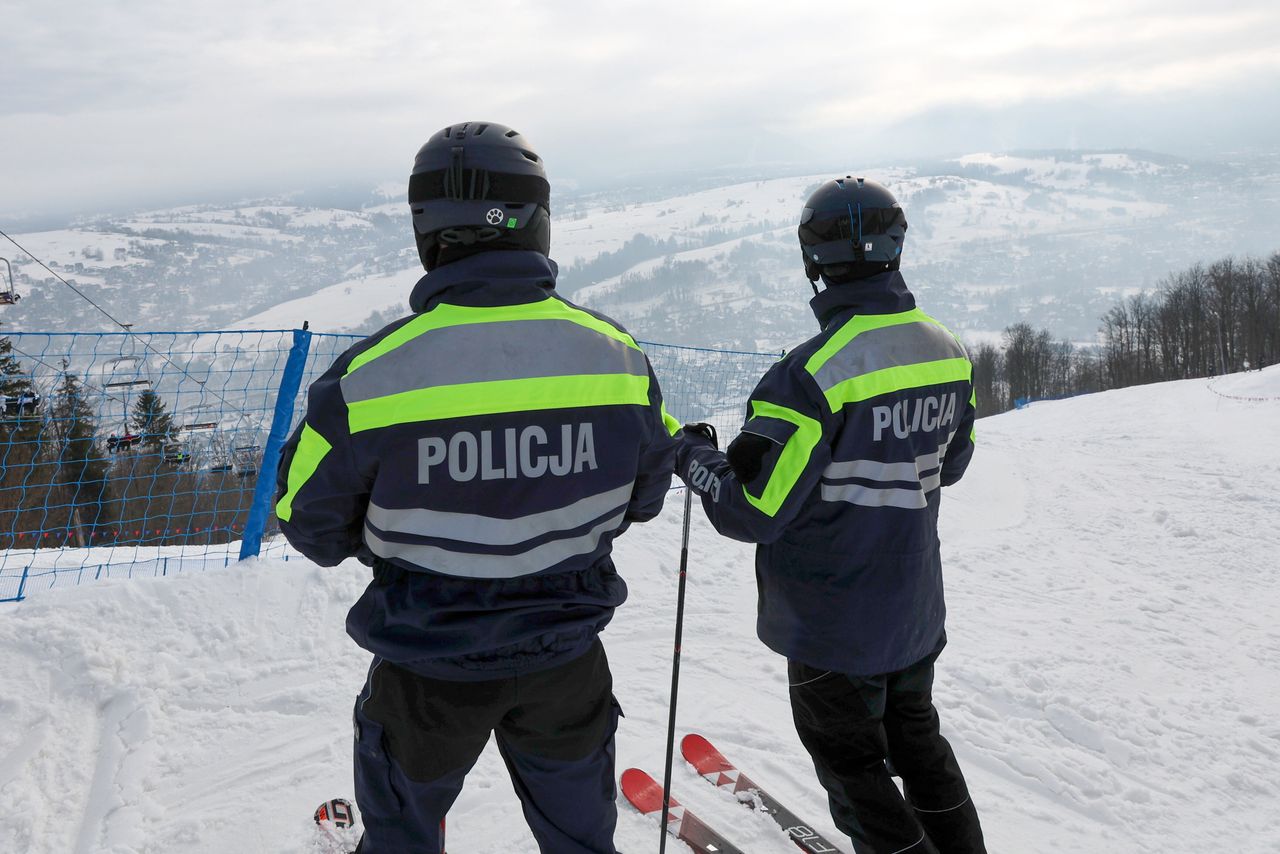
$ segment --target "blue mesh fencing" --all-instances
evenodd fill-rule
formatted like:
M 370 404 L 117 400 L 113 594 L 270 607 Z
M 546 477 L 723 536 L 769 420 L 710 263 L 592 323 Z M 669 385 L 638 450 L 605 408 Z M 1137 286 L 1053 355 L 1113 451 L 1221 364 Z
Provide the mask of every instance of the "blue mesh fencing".
M 747 399 L 760 378 L 782 355 L 668 345 L 641 341 L 640 345 L 648 357 L 660 384 L 668 412 L 681 423 L 701 421 L 713 424 L 722 438 L 722 444 L 736 435 L 744 420 Z
M 289 556 L 272 512 L 275 472 L 280 446 L 304 413 L 307 386 L 361 336 L 310 333 L 302 330 L 79 333 L 13 333 L 0 340 L 0 601 L 13 601 L 43 590 L 104 578 L 158 576 L 227 564 L 251 554 Z M 672 415 L 680 421 L 710 421 L 728 438 L 740 426 L 748 392 L 778 356 L 644 343 Z

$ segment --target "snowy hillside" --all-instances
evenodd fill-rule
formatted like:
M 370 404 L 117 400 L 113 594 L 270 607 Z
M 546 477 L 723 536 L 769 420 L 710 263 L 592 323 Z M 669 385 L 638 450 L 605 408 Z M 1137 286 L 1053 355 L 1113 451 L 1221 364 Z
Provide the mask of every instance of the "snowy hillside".
M 1280 493 L 1280 367 L 1258 373 L 1137 388 L 1049 403 L 979 421 L 979 449 L 967 479 L 944 494 L 942 535 L 949 595 L 949 647 L 940 661 L 937 691 L 945 728 L 966 770 L 994 854 L 1280 850 L 1275 814 L 1280 797 L 1280 671 Z M 323 571 L 295 557 L 164 579 L 124 581 L 42 593 L 0 611 L 0 794 L 6 807 L 0 850 L 44 854 L 163 854 L 307 851 L 311 808 L 327 797 L 351 793 L 350 710 L 368 661 L 343 633 L 344 614 L 368 577 L 359 564 Z M 692 540 L 680 731 L 698 729 L 823 833 L 836 836 L 787 710 L 784 662 L 755 641 L 751 549 L 716 537 L 699 518 Z M 625 719 L 618 734 L 619 769 L 633 764 L 661 774 L 681 504 L 674 492 L 662 517 L 622 538 L 616 559 L 633 592 L 605 636 Z M 516 799 L 491 743 L 450 816 L 451 851 L 533 851 Z M 796 850 L 764 819 L 736 806 L 678 762 L 674 781 L 680 798 L 753 854 Z M 617 845 L 628 853 L 653 850 L 657 825 L 622 807 Z
M 1139 152 L 1041 152 L 1018 154 L 972 154 L 952 160 L 869 169 L 903 201 L 910 224 L 904 270 L 935 316 L 973 338 L 988 336 L 1025 317 L 1073 340 L 1088 340 L 1116 296 L 1152 286 L 1170 272 L 1226 253 L 1273 253 L 1280 208 L 1278 156 L 1260 155 L 1229 163 L 1204 163 Z M 395 184 L 381 187 L 348 210 L 285 203 L 193 206 L 86 222 L 75 228 L 18 236 L 32 251 L 118 315 L 144 328 L 293 326 L 308 318 L 317 331 L 368 331 L 401 312 L 419 271 L 405 205 Z M 581 302 L 615 314 L 643 339 L 774 352 L 808 335 L 813 324 L 802 304 L 811 292 L 802 274 L 795 239 L 796 218 L 808 193 L 832 172 L 626 189 L 554 196 L 552 254 L 562 267 L 561 290 Z M 11 246 L 24 299 L 3 317 L 12 329 L 97 329 L 104 319 Z
M 87 222 L 76 228 L 16 235 L 17 242 L 51 268 L 52 274 L 4 240 L 0 253 L 14 263 L 15 283 L 23 299 L 4 314 L 7 327 L 31 331 L 59 330 L 84 331 L 105 328 L 103 315 L 54 278 L 56 273 L 117 316 L 141 329 L 201 329 L 225 327 L 264 309 L 343 281 L 407 269 L 416 258 L 411 239 L 406 246 L 407 213 L 276 205 L 192 206 Z M 348 303 L 346 324 L 357 324 L 371 313 Z

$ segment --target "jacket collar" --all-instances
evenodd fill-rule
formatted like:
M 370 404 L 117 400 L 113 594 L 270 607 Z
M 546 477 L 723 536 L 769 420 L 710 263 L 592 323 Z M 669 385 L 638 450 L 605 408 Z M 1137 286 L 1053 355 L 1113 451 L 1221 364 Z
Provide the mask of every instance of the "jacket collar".
M 554 289 L 558 268 L 555 262 L 538 252 L 527 250 L 495 250 L 470 256 L 432 270 L 416 283 L 410 295 L 410 307 L 416 314 L 426 310 L 448 289 L 470 290 L 492 284 L 499 286 L 502 290 L 535 288 L 544 292 Z
M 912 310 L 917 306 L 899 271 L 889 271 L 850 283 L 828 286 L 810 300 L 810 305 L 821 326 L 825 328 L 837 317 L 847 314 L 891 314 Z

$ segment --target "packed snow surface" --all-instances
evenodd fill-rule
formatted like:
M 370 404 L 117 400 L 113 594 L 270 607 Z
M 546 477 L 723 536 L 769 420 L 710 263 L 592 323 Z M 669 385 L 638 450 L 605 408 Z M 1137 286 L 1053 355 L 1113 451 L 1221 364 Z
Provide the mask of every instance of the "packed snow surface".
M 1033 406 L 978 422 L 979 449 L 966 480 L 944 494 L 942 535 L 948 587 L 950 644 L 939 663 L 936 693 L 946 731 L 966 771 L 993 852 L 1280 852 L 1280 721 L 1280 526 L 1280 367 L 1258 373 L 1137 388 Z M 343 616 L 366 582 L 368 570 L 355 563 L 324 571 L 295 556 L 158 579 L 112 581 L 41 594 L 0 611 L 0 743 L 0 850 L 41 854 L 235 852 L 303 853 L 311 847 L 310 813 L 322 799 L 351 794 L 350 712 L 368 660 L 343 634 Z M 692 538 L 679 728 L 706 734 L 727 756 L 830 838 L 839 838 L 789 716 L 784 661 L 755 640 L 752 549 L 717 537 L 698 515 Z M 618 736 L 619 771 L 633 764 L 661 776 L 682 501 L 674 492 L 662 517 L 623 536 L 615 555 L 633 594 L 604 635 L 625 717 Z M 500 758 L 491 743 L 450 815 L 450 851 L 534 852 Z M 767 819 L 735 804 L 676 761 L 677 796 L 751 854 L 796 851 Z M 655 848 L 657 824 L 621 806 L 616 844 L 630 854 Z

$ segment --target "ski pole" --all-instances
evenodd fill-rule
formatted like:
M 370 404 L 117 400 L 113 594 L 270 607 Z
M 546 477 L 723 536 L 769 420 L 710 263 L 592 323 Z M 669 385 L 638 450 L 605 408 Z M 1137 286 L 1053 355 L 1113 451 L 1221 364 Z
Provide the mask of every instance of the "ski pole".
M 663 797 L 660 827 L 660 843 L 659 854 L 665 854 L 665 847 L 669 814 L 675 726 L 682 638 L 682 631 L 686 584 L 691 511 L 692 489 L 686 485 L 683 512 L 683 527 L 678 586 L 676 619 L 669 715 L 663 788 Z

